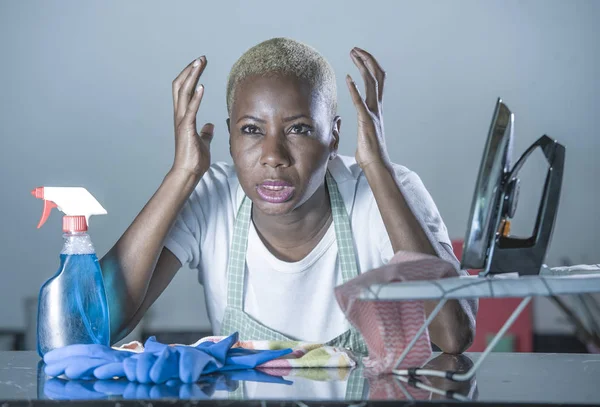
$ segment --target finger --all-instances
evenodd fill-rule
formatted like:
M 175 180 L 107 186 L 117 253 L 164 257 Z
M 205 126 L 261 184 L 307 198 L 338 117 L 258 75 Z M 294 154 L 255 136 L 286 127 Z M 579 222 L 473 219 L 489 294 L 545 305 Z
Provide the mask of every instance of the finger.
M 195 90 L 197 87 L 198 81 L 203 71 L 206 66 L 206 58 L 201 58 L 196 66 L 193 65 L 191 70 L 179 90 L 178 97 L 177 110 L 176 117 L 180 120 L 184 115 L 188 105 L 194 95 Z
M 123 362 L 123 366 L 125 374 L 128 380 L 131 382 L 137 381 L 136 375 L 137 363 L 137 359 L 132 357 L 131 358 L 125 359 Z
M 202 128 L 200 133 L 200 137 L 210 143 L 212 141 L 214 132 L 214 125 L 211 123 L 206 123 Z
M 46 364 L 44 368 L 44 371 L 47 376 L 56 377 L 62 375 L 67 367 L 69 365 L 70 361 L 69 359 L 65 359 L 61 361 L 54 362 L 51 364 Z
M 168 380 L 177 377 L 179 361 L 179 353 L 174 349 L 170 347 L 166 347 L 158 356 L 156 361 L 152 367 L 149 374 L 151 380 L 155 383 L 164 383 Z
M 361 96 L 356 84 L 348 74 L 346 80 L 353 102 L 356 108 L 359 115 L 369 115 L 368 109 L 364 101 Z
M 58 348 L 48 352 L 44 356 L 44 362 L 48 364 L 63 360 L 68 357 L 77 356 L 87 356 L 99 358 L 104 357 L 113 351 L 110 348 L 104 345 L 94 344 L 73 344 Z
M 192 383 L 196 382 L 206 366 L 210 362 L 215 360 L 206 353 L 190 347 L 178 346 L 177 349 L 180 354 L 179 363 L 179 379 L 185 383 Z
M 356 49 L 353 49 L 351 53 L 351 57 L 353 61 L 359 70 L 362 76 L 365 83 L 366 103 L 367 106 L 371 111 L 376 112 L 378 111 L 378 85 L 377 80 L 375 76 L 367 67 L 364 60 L 359 54 Z
M 181 117 L 177 119 L 177 123 L 182 126 L 188 126 L 193 127 L 196 131 L 196 118 L 200 104 L 204 94 L 204 87 L 202 84 L 197 86 L 193 96 L 187 105 L 186 109 Z
M 91 359 L 88 357 L 73 357 L 63 373 L 70 379 L 77 379 L 91 374 L 94 369 L 106 363 L 106 361 L 101 359 Z
M 369 70 L 375 77 L 377 81 L 378 85 L 378 99 L 380 103 L 383 98 L 383 91 L 386 73 L 377 60 L 368 52 L 360 48 L 355 47 L 355 49 L 363 61 L 364 60 L 365 64 Z
M 198 58 L 188 64 L 180 73 L 175 79 L 172 84 L 173 104 L 174 108 L 177 108 L 178 96 L 179 90 L 186 78 L 188 77 L 189 73 L 192 69 L 194 62 L 201 60 Z
M 123 362 L 114 362 L 110 363 L 97 367 L 93 372 L 94 376 L 98 379 L 105 380 L 111 379 L 114 377 L 125 377 L 125 373 L 123 365 Z
M 156 356 L 150 353 L 142 353 L 139 358 L 137 363 L 136 370 L 136 375 L 137 381 L 143 384 L 149 383 L 151 382 L 150 375 L 150 371 L 153 365 L 157 358 Z

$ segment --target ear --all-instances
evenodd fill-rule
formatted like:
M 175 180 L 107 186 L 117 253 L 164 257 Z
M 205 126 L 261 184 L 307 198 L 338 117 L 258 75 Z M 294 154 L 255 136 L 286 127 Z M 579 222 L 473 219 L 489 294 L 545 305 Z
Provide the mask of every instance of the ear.
M 338 151 L 340 134 L 341 124 L 341 117 L 339 116 L 335 116 L 333 120 L 332 127 L 332 140 L 330 144 L 330 148 L 331 156 L 332 158 L 336 156 Z

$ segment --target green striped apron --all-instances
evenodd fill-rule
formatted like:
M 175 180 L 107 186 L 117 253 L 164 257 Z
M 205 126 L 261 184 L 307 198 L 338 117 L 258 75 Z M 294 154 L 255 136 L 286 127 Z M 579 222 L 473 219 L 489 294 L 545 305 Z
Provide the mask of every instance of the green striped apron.
M 227 303 L 222 321 L 220 335 L 227 336 L 237 331 L 241 340 L 264 340 L 295 341 L 296 339 L 287 337 L 279 332 L 273 330 L 254 319 L 243 310 L 244 288 L 248 235 L 251 219 L 252 201 L 245 195 L 239 209 L 234 223 L 233 238 L 230 249 L 227 276 Z M 338 249 L 338 253 L 343 283 L 345 283 L 358 275 L 357 259 L 354 248 L 352 233 L 348 216 L 336 182 L 328 171 L 326 177 L 326 184 L 328 188 Z M 358 354 L 367 355 L 367 348 L 362 337 L 355 327 L 349 324 L 349 329 L 326 343 L 327 345 L 346 348 Z M 362 394 L 362 385 L 360 389 L 353 388 L 353 393 L 357 395 L 358 391 Z

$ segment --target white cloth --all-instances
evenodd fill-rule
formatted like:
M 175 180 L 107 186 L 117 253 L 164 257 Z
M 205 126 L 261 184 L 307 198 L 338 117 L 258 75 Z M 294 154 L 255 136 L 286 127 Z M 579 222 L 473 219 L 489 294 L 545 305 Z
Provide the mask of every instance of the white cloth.
M 290 337 L 307 341 L 326 342 L 348 329 L 348 324 L 334 297 L 334 288 L 341 283 L 341 272 L 337 259 L 337 248 L 333 224 L 312 252 L 299 262 L 284 262 L 274 257 L 263 244 L 253 226 L 249 229 L 244 310 L 263 324 Z M 226 273 L 235 216 L 244 195 L 233 166 L 225 163 L 214 163 L 203 177 L 181 211 L 164 244 L 182 263 L 198 270 L 199 281 L 203 284 L 209 316 L 214 334 L 218 334 L 226 303 Z M 329 170 L 336 181 L 350 219 L 360 273 L 386 264 L 393 256 L 392 247 L 371 189 L 364 174 L 353 158 L 338 156 L 329 163 Z M 432 199 L 417 174 L 400 165 L 394 165 L 396 179 L 407 202 L 422 225 L 438 255 L 458 266 L 446 228 Z

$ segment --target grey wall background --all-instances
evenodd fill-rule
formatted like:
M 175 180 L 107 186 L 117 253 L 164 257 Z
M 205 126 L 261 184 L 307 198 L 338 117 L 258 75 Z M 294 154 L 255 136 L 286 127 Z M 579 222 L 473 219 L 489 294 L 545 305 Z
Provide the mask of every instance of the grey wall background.
M 108 210 L 108 216 L 93 218 L 90 230 L 100 256 L 113 245 L 158 186 L 170 167 L 173 151 L 171 81 L 188 62 L 204 53 L 210 62 L 202 80 L 207 90 L 198 120 L 217 123 L 212 149 L 214 160 L 229 160 L 226 126 L 225 85 L 229 68 L 248 47 L 274 36 L 288 36 L 315 46 L 330 61 L 338 74 L 339 112 L 343 118 L 341 154 L 354 155 L 356 127 L 355 112 L 343 80 L 347 72 L 360 79 L 347 53 L 355 44 L 372 52 L 388 72 L 384 104 L 385 127 L 391 158 L 419 173 L 442 213 L 452 237 L 463 238 L 474 184 L 495 100 L 500 95 L 516 114 L 516 153 L 520 153 L 544 132 L 567 145 L 567 162 L 560 211 L 547 263 L 558 266 L 566 256 L 573 263 L 600 263 L 599 177 L 600 73 L 600 1 L 458 1 L 454 2 L 354 1 L 143 1 L 37 1 L 25 2 L 0 0 L 0 207 L 2 278 L 0 285 L 0 329 L 24 327 L 23 298 L 37 295 L 40 285 L 55 272 L 62 243 L 60 217 L 57 212 L 40 231 L 35 229 L 43 204 L 28 194 L 34 186 L 86 186 Z M 151 327 L 161 329 L 208 329 L 204 300 L 194 272 L 184 268 L 152 309 Z M 544 170 L 541 158 L 531 164 L 525 178 L 515 231 L 527 233 L 532 227 Z M 561 329 L 560 318 L 547 303 L 537 302 L 536 329 L 550 331 Z

